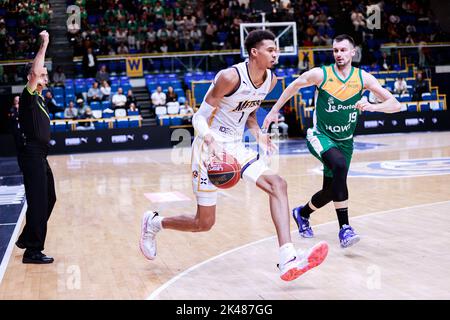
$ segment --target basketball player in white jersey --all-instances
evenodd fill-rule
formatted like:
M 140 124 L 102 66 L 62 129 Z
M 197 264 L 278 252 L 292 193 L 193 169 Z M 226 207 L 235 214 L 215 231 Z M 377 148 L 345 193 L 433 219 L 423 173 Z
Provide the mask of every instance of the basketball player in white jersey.
M 244 43 L 249 54 L 249 60 L 220 71 L 216 76 L 207 93 L 199 109 L 193 117 L 193 125 L 197 133 L 192 146 L 193 190 L 197 199 L 197 211 L 195 216 L 182 215 L 178 216 L 162 217 L 158 213 L 149 211 L 143 215 L 140 248 L 145 257 L 151 260 L 156 257 L 156 233 L 163 229 L 170 229 L 194 232 L 209 231 L 215 222 L 217 188 L 209 181 L 207 173 L 207 163 L 210 155 L 219 156 L 222 151 L 235 157 L 241 166 L 241 177 L 255 184 L 269 195 L 271 214 L 276 230 L 280 247 L 279 260 L 280 278 L 286 281 L 291 281 L 310 269 L 319 265 L 326 257 L 328 250 L 327 242 L 322 242 L 304 252 L 297 252 L 291 240 L 287 185 L 284 179 L 272 172 L 256 152 L 246 148 L 241 141 L 246 125 L 263 150 L 271 152 L 275 149 L 268 135 L 262 133 L 256 119 L 256 111 L 265 97 L 276 85 L 277 80 L 271 71 L 277 57 L 277 49 L 274 36 L 270 31 L 256 30 L 249 33 Z

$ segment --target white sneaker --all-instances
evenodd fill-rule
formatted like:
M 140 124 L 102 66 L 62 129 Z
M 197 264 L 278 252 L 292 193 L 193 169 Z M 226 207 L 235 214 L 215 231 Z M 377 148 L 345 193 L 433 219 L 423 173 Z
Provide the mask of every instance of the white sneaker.
M 140 249 L 143 254 L 147 259 L 151 260 L 155 259 L 156 255 L 156 233 L 160 231 L 160 227 L 155 223 L 153 219 L 159 215 L 157 212 L 148 211 L 144 213 L 142 220 L 141 230 L 140 245 Z
M 309 270 L 321 264 L 325 259 L 328 253 L 328 244 L 324 241 L 317 244 L 308 250 L 303 252 L 298 251 L 296 256 L 283 265 L 279 266 L 280 270 L 280 278 L 285 281 L 291 281 L 296 279 L 303 274 Z

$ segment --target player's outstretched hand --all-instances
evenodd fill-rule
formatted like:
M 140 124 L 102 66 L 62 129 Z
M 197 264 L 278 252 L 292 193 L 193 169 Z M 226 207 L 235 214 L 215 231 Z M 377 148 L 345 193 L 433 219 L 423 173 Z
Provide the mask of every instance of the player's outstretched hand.
M 269 134 L 265 133 L 258 136 L 258 143 L 261 147 L 264 151 L 265 150 L 268 155 L 271 155 L 275 153 L 278 149 L 278 147 L 273 143 Z
M 269 129 L 271 123 L 273 123 L 277 124 L 278 122 L 278 112 L 276 112 L 270 111 L 266 116 L 263 123 L 262 128 L 264 130 L 268 130 L 268 127 Z

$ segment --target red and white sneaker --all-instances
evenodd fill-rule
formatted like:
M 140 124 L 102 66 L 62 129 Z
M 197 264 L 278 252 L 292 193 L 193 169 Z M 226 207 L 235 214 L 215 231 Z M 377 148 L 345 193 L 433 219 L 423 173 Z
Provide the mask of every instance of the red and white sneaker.
M 291 281 L 296 279 L 303 274 L 309 270 L 321 264 L 325 259 L 328 253 L 328 244 L 324 241 L 317 244 L 308 250 L 303 252 L 298 251 L 296 256 L 281 266 L 279 264 L 280 274 L 280 278 L 285 281 Z
M 152 260 L 156 258 L 156 234 L 162 229 L 155 223 L 154 218 L 160 215 L 156 212 L 148 211 L 144 213 L 142 220 L 141 230 L 140 245 L 140 249 L 143 254 L 147 259 Z

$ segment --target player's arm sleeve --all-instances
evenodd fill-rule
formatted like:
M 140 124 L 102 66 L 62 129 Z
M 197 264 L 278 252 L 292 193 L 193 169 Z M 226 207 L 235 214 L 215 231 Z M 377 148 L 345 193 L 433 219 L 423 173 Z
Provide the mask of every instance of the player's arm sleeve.
M 239 76 L 235 68 L 230 68 L 220 72 L 213 84 L 211 88 L 206 95 L 198 111 L 194 115 L 192 121 L 194 128 L 199 136 L 202 137 L 210 133 L 210 125 L 209 121 L 213 118 L 213 115 L 220 106 L 220 102 L 223 97 L 235 91 L 236 88 L 239 84 Z
M 208 123 L 208 119 L 210 119 L 213 113 L 215 108 L 208 103 L 204 100 L 201 105 L 197 112 L 194 115 L 192 119 L 192 123 L 194 128 L 197 132 L 198 135 L 203 138 L 206 135 L 210 133 L 210 127 Z

